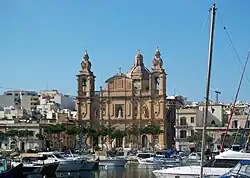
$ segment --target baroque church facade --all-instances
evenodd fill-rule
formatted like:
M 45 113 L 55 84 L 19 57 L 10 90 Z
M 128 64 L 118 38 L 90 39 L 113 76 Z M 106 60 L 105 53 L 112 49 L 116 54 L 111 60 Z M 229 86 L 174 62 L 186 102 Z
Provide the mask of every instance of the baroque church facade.
M 150 71 L 144 64 L 143 57 L 139 50 L 137 54 L 136 54 L 133 67 L 126 73 L 119 73 L 106 80 L 106 86 L 96 93 L 95 88 L 95 76 L 91 68 L 91 64 L 87 50 L 85 52 L 80 71 L 77 75 L 78 90 L 77 105 L 77 109 L 78 119 L 82 124 L 97 128 L 103 125 L 106 126 L 109 124 L 117 129 L 124 130 L 134 125 L 142 127 L 152 124 L 161 126 L 161 129 L 166 132 L 164 124 L 165 122 L 167 111 L 166 104 L 167 100 L 166 93 L 166 73 L 163 67 L 163 61 L 159 50 L 157 47 L 152 63 L 152 67 Z M 166 144 L 167 134 L 160 134 L 157 139 L 158 146 L 162 148 Z M 124 138 L 124 145 L 128 145 L 128 139 Z

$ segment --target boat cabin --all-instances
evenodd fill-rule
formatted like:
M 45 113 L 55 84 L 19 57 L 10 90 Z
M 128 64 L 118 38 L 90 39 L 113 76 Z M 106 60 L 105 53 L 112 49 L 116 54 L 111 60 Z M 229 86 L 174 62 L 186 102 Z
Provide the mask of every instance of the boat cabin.
M 144 159 L 148 158 L 156 156 L 155 155 L 155 153 L 138 153 L 137 156 L 139 158 Z
M 241 160 L 250 160 L 250 155 L 249 153 L 233 151 L 231 150 L 229 150 L 224 152 L 219 154 L 220 155 L 215 156 L 215 158 L 210 160 L 206 163 L 205 163 L 204 167 L 224 168 L 231 168 L 238 164 Z

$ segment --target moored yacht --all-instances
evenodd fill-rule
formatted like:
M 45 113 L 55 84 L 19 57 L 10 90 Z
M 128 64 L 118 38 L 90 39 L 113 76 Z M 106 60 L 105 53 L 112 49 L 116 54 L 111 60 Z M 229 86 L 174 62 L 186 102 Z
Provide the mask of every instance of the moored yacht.
M 204 175 L 207 176 L 219 176 L 224 174 L 231 170 L 239 161 L 244 160 L 250 160 L 250 153 L 231 151 L 233 150 L 228 150 L 218 155 L 213 159 L 209 160 L 204 166 Z M 157 178 L 166 177 L 173 178 L 177 177 L 182 178 L 190 178 L 199 177 L 200 173 L 201 166 L 184 166 L 180 167 L 176 167 L 158 170 L 153 171 L 153 173 Z
M 151 154 L 150 157 L 141 159 L 138 159 L 139 164 L 146 165 L 158 165 L 166 167 L 180 166 L 181 165 L 181 161 L 179 156 L 177 152 L 174 150 L 161 150 L 163 151 L 159 151 L 154 154 Z

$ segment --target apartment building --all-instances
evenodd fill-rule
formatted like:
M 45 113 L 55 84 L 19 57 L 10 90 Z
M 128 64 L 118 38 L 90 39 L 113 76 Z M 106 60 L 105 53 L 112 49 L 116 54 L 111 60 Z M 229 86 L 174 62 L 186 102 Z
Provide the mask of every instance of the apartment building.
M 197 132 L 202 130 L 204 114 L 204 104 L 202 103 L 192 103 L 191 105 L 187 105 L 184 107 L 176 110 L 176 148 L 182 151 L 188 151 L 189 149 L 190 144 L 187 139 L 189 136 L 193 136 Z M 223 126 L 224 118 L 225 118 L 224 105 L 220 104 L 211 103 L 208 109 L 208 114 L 207 127 L 218 127 L 218 128 Z
M 37 105 L 39 104 L 38 95 L 36 92 L 32 91 L 14 90 L 5 91 L 3 95 L 0 95 L 0 107 L 8 107 L 12 106 L 17 109 L 24 109 L 28 111 L 30 111 L 35 110 Z
M 51 104 L 52 102 L 52 108 L 55 104 L 58 108 L 63 109 L 67 109 L 74 110 L 75 108 L 75 101 L 74 97 L 60 93 L 59 92 L 58 90 L 44 90 L 40 92 L 40 98 L 39 96 L 40 105 L 47 105 L 47 106 Z

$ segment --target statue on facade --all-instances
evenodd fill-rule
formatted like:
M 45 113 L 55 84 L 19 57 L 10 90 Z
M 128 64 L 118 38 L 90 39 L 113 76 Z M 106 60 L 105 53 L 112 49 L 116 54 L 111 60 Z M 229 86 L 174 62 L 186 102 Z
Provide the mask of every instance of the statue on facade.
M 162 70 L 163 68 L 162 69 L 163 63 L 163 61 L 162 61 L 160 52 L 158 48 L 158 46 L 155 53 L 155 56 L 153 60 L 153 69 L 156 70 Z
M 91 61 L 90 63 L 89 58 L 87 50 L 86 49 L 83 59 L 85 59 L 81 62 L 82 72 L 89 72 L 87 73 L 91 72 Z
M 121 107 L 118 111 L 118 118 L 122 118 L 122 109 Z

